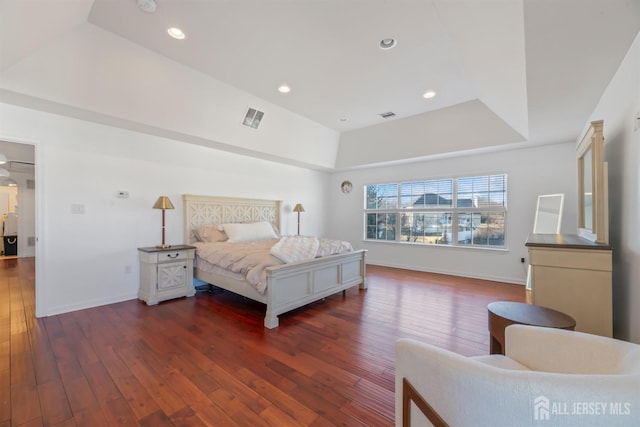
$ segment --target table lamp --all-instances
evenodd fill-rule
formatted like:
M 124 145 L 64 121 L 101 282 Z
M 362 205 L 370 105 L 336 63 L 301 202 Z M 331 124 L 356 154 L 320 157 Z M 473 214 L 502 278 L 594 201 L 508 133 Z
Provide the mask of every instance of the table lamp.
M 167 196 L 160 196 L 157 200 L 153 207 L 155 209 L 162 209 L 162 238 L 161 245 L 157 245 L 156 247 L 161 248 L 167 248 L 171 246 L 165 244 L 165 209 L 174 209 L 174 207 L 170 200 Z
M 303 207 L 299 202 L 298 204 L 296 204 L 293 210 L 295 212 L 297 212 L 298 218 L 298 225 L 297 234 L 300 235 L 300 213 L 305 211 Z

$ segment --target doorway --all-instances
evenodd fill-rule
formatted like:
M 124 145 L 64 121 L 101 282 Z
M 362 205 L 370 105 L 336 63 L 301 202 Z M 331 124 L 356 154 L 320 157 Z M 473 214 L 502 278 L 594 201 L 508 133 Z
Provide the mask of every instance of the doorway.
M 21 257 L 35 257 L 35 213 L 35 146 L 31 145 L 0 140 L 0 260 Z
M 1 223 L 0 230 L 0 259 L 17 258 L 18 238 L 18 190 L 17 183 L 10 178 L 0 179 L 0 219 Z

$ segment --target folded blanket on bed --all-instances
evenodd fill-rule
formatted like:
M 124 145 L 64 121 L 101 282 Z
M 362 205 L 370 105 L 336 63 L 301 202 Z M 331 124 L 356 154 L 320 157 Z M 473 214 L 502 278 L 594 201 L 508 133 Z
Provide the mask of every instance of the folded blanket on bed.
M 322 257 L 330 255 L 353 251 L 353 247 L 350 242 L 339 240 L 330 239 L 324 238 L 319 239 L 319 247 L 317 252 L 316 257 Z
M 291 263 L 316 258 L 320 243 L 316 237 L 310 236 L 284 236 L 270 250 L 270 254 L 276 257 L 285 263 Z

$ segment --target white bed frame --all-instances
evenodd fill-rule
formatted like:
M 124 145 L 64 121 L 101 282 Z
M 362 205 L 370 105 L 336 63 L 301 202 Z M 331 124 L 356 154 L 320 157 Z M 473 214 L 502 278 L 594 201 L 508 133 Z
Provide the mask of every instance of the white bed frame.
M 264 326 L 271 329 L 278 326 L 278 315 L 326 297 L 357 285 L 362 289 L 366 289 L 365 276 L 366 272 L 365 249 L 351 252 L 267 268 L 267 289 L 265 294 L 261 294 L 245 280 L 238 280 L 225 275 L 206 272 L 195 267 L 195 278 L 267 305 Z M 270 221 L 280 229 L 281 202 L 273 200 L 245 199 L 210 196 L 183 195 L 184 219 L 184 237 L 186 245 L 195 242 L 193 230 L 200 225 L 262 221 Z

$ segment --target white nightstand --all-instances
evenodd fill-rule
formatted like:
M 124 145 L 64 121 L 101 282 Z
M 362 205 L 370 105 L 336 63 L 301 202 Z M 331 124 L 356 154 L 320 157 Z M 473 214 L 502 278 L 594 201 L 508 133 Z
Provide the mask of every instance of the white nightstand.
M 166 248 L 150 247 L 138 248 L 140 264 L 140 283 L 138 297 L 149 305 L 154 305 L 161 301 L 185 296 L 189 297 L 195 295 L 195 289 L 193 285 L 193 261 L 195 253 L 195 247 L 186 245 L 177 245 Z

